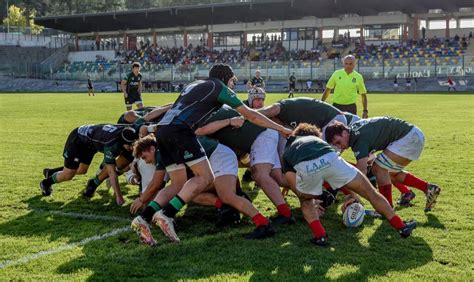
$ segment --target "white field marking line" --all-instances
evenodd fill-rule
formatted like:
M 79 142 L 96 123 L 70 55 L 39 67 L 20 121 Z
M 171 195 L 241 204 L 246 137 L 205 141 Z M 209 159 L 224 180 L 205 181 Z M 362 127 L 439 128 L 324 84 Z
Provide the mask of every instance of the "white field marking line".
M 103 240 L 116 235 L 129 231 L 131 227 L 127 226 L 125 227 L 118 228 L 106 233 L 86 238 L 80 241 L 71 243 L 61 246 L 47 250 L 43 251 L 30 255 L 25 256 L 17 260 L 9 260 L 0 262 L 0 269 L 3 269 L 7 267 L 23 264 L 25 264 L 29 262 L 48 255 L 55 254 L 65 251 L 73 249 L 77 247 L 85 245 L 93 241 Z
M 83 219 L 99 220 L 110 221 L 114 221 L 131 222 L 131 219 L 124 218 L 122 217 L 112 216 L 98 215 L 94 214 L 70 212 L 66 212 L 54 210 L 34 209 L 30 210 L 35 212 L 42 213 L 47 213 L 55 215 Z

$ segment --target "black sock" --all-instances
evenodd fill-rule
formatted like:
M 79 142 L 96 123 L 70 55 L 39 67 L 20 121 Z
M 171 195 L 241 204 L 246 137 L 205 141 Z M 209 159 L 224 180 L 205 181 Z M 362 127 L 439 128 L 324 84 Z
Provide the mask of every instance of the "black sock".
M 44 185 L 50 186 L 56 183 L 57 183 L 56 177 L 57 175 L 57 171 L 56 173 L 50 174 L 50 176 L 42 181 Z
M 177 195 L 176 195 L 163 210 L 165 216 L 173 218 L 186 203 Z
M 56 172 L 62 171 L 64 167 L 62 165 L 61 167 L 53 168 L 54 169 L 49 169 L 49 175 L 51 175 Z
M 151 223 L 153 216 L 156 212 L 160 211 L 161 209 L 160 205 L 157 202 L 153 201 L 152 202 L 151 201 L 142 213 L 141 212 L 141 217 L 147 221 L 149 223 Z

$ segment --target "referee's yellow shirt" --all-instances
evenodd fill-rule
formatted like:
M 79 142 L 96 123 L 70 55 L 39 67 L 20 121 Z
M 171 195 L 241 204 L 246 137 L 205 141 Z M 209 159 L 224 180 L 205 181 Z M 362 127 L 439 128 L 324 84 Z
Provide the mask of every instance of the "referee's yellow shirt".
M 366 94 L 367 92 L 362 75 L 355 71 L 353 71 L 348 75 L 343 68 L 335 71 L 332 75 L 327 83 L 326 87 L 330 89 L 334 89 L 333 103 L 344 105 L 354 104 L 357 100 L 357 94 Z

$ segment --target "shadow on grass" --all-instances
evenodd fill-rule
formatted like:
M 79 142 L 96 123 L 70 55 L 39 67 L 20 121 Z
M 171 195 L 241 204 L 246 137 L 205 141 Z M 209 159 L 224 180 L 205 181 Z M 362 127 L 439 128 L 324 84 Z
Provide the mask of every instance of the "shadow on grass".
M 115 277 L 138 279 L 169 280 L 190 279 L 213 279 L 217 280 L 248 279 L 255 281 L 266 280 L 300 280 L 304 279 L 319 280 L 323 279 L 336 280 L 366 280 L 370 277 L 383 276 L 392 271 L 404 271 L 421 266 L 433 260 L 432 250 L 422 238 L 415 236 L 403 240 L 386 221 L 374 227 L 375 222 L 367 222 L 366 228 L 376 228 L 370 238 L 362 238 L 363 229 L 347 229 L 341 224 L 339 216 L 334 212 L 329 212 L 323 221 L 329 234 L 331 246 L 326 248 L 317 247 L 309 243 L 311 233 L 302 219 L 295 225 L 279 227 L 277 234 L 274 238 L 258 241 L 248 241 L 243 238 L 243 231 L 250 231 L 253 227 L 217 229 L 209 224 L 209 211 L 201 208 L 188 208 L 184 218 L 179 220 L 180 227 L 178 233 L 183 241 L 178 245 L 169 244 L 159 231 L 152 231 L 159 243 L 158 247 L 150 248 L 139 244 L 135 234 L 129 233 L 103 241 L 90 243 L 83 248 L 84 256 L 61 265 L 57 270 L 59 274 L 70 274 L 86 269 L 92 270 L 93 274 L 89 280 L 103 280 Z

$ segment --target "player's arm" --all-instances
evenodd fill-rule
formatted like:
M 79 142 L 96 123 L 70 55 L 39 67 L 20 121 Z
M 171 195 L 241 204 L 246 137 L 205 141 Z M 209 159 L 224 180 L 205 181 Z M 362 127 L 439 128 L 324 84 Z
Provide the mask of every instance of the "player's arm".
M 124 202 L 120 187 L 118 180 L 118 176 L 116 172 L 116 169 L 114 164 L 106 164 L 106 167 L 111 184 L 112 188 L 113 188 L 116 200 L 117 205 L 121 206 Z
M 278 103 L 268 106 L 258 110 L 258 112 L 269 118 L 272 118 L 278 116 L 280 112 L 280 107 Z
M 121 206 L 124 202 L 120 187 L 118 180 L 118 176 L 116 170 L 116 158 L 119 154 L 119 152 L 117 144 L 112 144 L 114 145 L 104 147 L 104 159 L 105 167 L 108 173 L 109 178 L 115 195 L 117 205 Z
M 365 158 L 358 159 L 356 165 L 357 169 L 361 171 L 363 175 L 366 175 L 367 173 L 367 171 L 368 157 L 363 157 Z
M 136 198 L 130 207 L 130 213 L 133 214 L 137 213 L 145 204 L 151 201 L 153 197 L 160 188 L 162 185 L 165 177 L 166 171 L 164 170 L 156 170 L 151 181 L 145 191 L 145 192 L 140 195 L 140 196 Z
M 363 113 L 362 117 L 364 118 L 368 118 L 368 107 L 367 92 L 363 78 L 359 80 L 359 84 L 358 91 L 361 96 L 361 98 L 363 106 Z
M 266 84 L 265 83 L 264 79 L 262 77 L 262 83 L 261 88 L 265 89 Z
M 292 130 L 289 129 L 285 127 L 274 122 L 262 114 L 250 108 L 243 104 L 242 105 L 236 108 L 235 109 L 245 118 L 251 122 L 259 126 L 267 128 L 273 129 L 281 133 L 284 137 L 288 137 L 292 134 Z
M 171 108 L 173 104 L 169 104 L 171 105 L 168 105 L 155 109 L 144 116 L 144 120 L 147 122 L 149 122 L 159 117 L 165 113 Z
M 209 135 L 214 133 L 225 127 L 230 126 L 237 128 L 241 127 L 244 123 L 244 119 L 241 117 L 232 117 L 234 118 L 229 118 L 227 119 L 214 121 L 207 124 L 202 127 L 198 128 L 195 132 L 196 135 L 200 136 Z
M 127 80 L 123 79 L 122 79 L 121 83 L 121 87 L 122 93 L 123 93 L 125 98 L 127 98 L 128 95 L 126 89 L 127 91 Z
M 336 85 L 336 78 L 335 74 L 333 74 L 328 81 L 326 85 L 326 88 L 321 98 L 321 101 L 326 101 L 326 100 L 329 96 L 333 88 L 334 89 Z
M 142 93 L 142 85 L 143 85 L 141 80 L 140 80 L 138 88 L 138 93 Z

